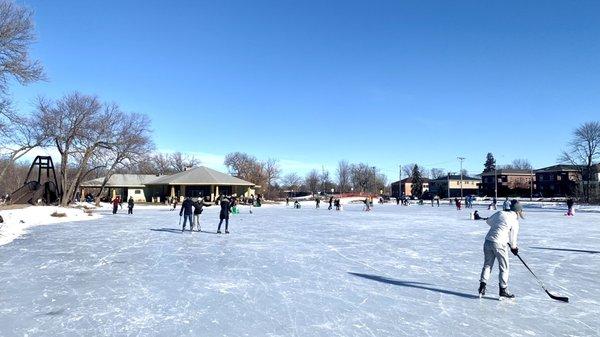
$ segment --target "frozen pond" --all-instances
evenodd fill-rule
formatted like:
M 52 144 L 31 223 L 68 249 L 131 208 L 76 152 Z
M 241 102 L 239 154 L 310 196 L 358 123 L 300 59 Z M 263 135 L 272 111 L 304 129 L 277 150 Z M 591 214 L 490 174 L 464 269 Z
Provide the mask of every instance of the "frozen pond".
M 520 247 L 521 255 L 552 292 L 570 297 L 571 303 L 566 304 L 549 299 L 525 268 L 511 255 L 511 275 L 509 288 L 518 298 L 513 301 L 497 301 L 497 266 L 493 269 L 486 299 L 478 299 L 476 294 L 483 257 L 482 247 L 487 225 L 482 221 L 468 221 L 468 211 L 457 211 L 451 207 L 376 205 L 373 212 L 363 213 L 359 205 L 347 206 L 340 212 L 312 208 L 312 202 L 297 210 L 280 205 L 257 209 L 250 215 L 246 209 L 231 218 L 230 235 L 215 235 L 219 210 L 211 206 L 202 215 L 204 233 L 179 233 L 178 213 L 162 209 L 137 209 L 134 216 L 106 214 L 98 220 L 66 223 L 32 228 L 24 237 L 0 248 L 0 336 L 409 336 L 600 336 L 600 213 L 580 213 L 569 219 L 559 210 L 529 210 L 521 224 Z M 479 208 L 486 217 L 491 212 Z

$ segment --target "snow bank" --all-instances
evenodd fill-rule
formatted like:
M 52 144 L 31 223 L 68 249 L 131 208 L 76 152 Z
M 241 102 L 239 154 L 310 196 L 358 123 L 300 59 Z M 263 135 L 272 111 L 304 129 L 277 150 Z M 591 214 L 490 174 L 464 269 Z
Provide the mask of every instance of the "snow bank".
M 101 216 L 92 210 L 90 214 L 86 213 L 86 209 L 81 205 L 80 208 L 73 207 L 43 206 L 30 206 L 19 209 L 0 210 L 0 214 L 4 220 L 0 225 L 0 246 L 12 242 L 13 240 L 26 233 L 28 228 L 36 226 L 53 224 L 76 221 L 80 221 L 96 219 Z M 53 212 L 59 213 L 63 213 L 66 215 L 62 217 L 51 216 Z M 87 207 L 94 207 L 88 205 Z

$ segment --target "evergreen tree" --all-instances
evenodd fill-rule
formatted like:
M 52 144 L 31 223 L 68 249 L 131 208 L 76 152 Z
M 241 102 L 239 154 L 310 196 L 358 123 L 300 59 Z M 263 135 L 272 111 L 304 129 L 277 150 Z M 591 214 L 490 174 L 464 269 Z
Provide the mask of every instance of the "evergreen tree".
M 493 172 L 496 168 L 496 161 L 492 153 L 488 153 L 486 159 L 486 161 L 484 165 L 484 171 L 482 172 Z
M 415 164 L 413 167 L 412 174 L 412 179 L 411 194 L 416 197 L 419 198 L 421 197 L 423 189 L 423 176 L 419 167 Z

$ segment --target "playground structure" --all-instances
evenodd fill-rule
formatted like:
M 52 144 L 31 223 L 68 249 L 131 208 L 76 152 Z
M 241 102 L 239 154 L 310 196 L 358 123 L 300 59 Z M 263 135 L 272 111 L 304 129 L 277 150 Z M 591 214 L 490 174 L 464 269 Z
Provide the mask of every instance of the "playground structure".
M 34 205 L 40 203 L 47 205 L 57 204 L 62 194 L 59 186 L 51 156 L 37 156 L 34 160 L 29 170 L 28 174 L 22 187 L 13 192 L 10 197 L 11 204 L 30 204 Z M 37 180 L 32 179 L 32 174 L 37 166 Z

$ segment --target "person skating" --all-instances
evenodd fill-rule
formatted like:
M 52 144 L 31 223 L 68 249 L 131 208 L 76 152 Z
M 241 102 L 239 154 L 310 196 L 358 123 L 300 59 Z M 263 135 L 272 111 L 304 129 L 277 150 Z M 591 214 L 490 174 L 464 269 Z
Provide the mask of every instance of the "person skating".
M 112 214 L 116 214 L 117 213 L 120 201 L 120 197 L 117 196 L 112 200 L 113 208 Z
M 334 201 L 334 205 L 336 209 L 336 211 L 339 211 L 341 206 L 341 204 L 340 199 L 337 199 L 337 197 Z
M 369 198 L 367 198 L 363 201 L 365 205 L 364 211 L 369 211 L 371 210 L 369 200 Z
M 220 215 L 220 221 L 218 227 L 217 234 L 221 234 L 221 226 L 224 219 L 225 221 L 225 234 L 229 234 L 228 228 L 229 214 L 231 212 L 230 201 L 226 197 L 222 197 L 220 203 L 220 208 L 221 206 Z
M 193 227 L 193 202 L 190 197 L 186 197 L 186 198 L 182 203 L 180 211 L 180 217 L 183 216 L 183 221 L 182 232 L 185 230 L 186 224 L 189 219 L 190 227 L 190 232 L 192 231 Z
M 332 206 L 333 200 L 334 199 L 332 195 L 329 200 L 329 203 L 328 210 L 332 210 Z
M 128 214 L 133 214 L 134 202 L 134 200 L 132 196 L 131 195 L 128 201 Z
M 475 221 L 476 220 L 487 220 L 488 218 L 481 217 L 478 212 L 479 211 L 475 210 L 473 216 Z
M 437 203 L 437 207 L 441 206 L 440 205 L 440 200 L 439 196 L 436 195 L 435 198 Z
M 316 208 L 319 209 L 320 207 L 320 197 L 317 196 L 315 200 L 316 204 Z
M 566 214 L 568 216 L 574 216 L 574 200 L 572 198 L 568 198 L 566 202 L 568 207 L 568 210 Z
M 295 200 L 294 202 L 294 206 L 292 206 L 296 209 L 300 209 L 301 208 L 300 204 L 298 200 Z
M 500 211 L 495 213 L 485 221 L 491 227 L 486 235 L 483 248 L 484 254 L 484 264 L 481 273 L 479 291 L 480 296 L 485 295 L 487 282 L 494 264 L 495 260 L 498 260 L 499 270 L 499 294 L 500 298 L 515 298 L 508 290 L 509 268 L 508 249 L 516 256 L 518 253 L 517 239 L 519 230 L 519 218 L 523 219 L 523 209 L 520 203 L 516 200 L 511 200 L 510 211 Z
M 289 206 L 289 201 L 290 201 L 289 197 L 286 197 L 285 201 L 286 199 L 286 206 Z
M 493 208 L 495 211 L 497 208 L 497 201 L 496 197 L 493 197 L 492 202 L 488 207 L 488 211 L 489 210 Z
M 200 198 L 195 202 L 193 203 L 194 211 L 194 223 L 198 232 L 202 231 L 201 230 L 200 223 L 200 216 L 203 211 L 203 206 L 209 207 L 213 204 L 205 202 L 204 198 Z M 191 229 L 193 230 L 193 225 Z
M 510 202 L 508 197 L 506 197 L 504 202 L 503 203 L 503 210 L 505 211 L 509 211 L 510 209 Z

